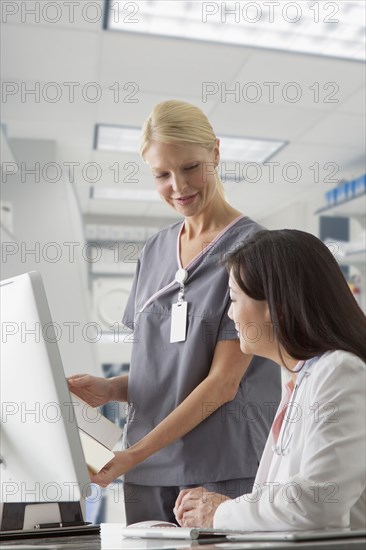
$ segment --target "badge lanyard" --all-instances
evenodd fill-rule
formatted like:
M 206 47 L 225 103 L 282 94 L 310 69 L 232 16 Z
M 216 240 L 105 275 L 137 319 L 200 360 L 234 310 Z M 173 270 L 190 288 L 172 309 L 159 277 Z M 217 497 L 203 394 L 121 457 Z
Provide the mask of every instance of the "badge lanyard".
M 184 299 L 184 292 L 185 288 L 184 284 L 188 277 L 188 273 L 185 269 L 181 268 L 176 272 L 175 276 L 175 280 L 180 286 L 178 297 L 178 301 L 172 305 L 171 324 L 170 343 L 181 342 L 186 340 L 187 314 L 187 303 Z

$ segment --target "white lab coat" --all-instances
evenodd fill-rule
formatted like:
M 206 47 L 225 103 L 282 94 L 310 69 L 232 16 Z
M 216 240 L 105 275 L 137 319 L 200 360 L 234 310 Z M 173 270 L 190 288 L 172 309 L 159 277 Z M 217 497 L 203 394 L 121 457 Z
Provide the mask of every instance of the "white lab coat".
M 270 432 L 260 463 L 252 493 L 240 497 L 235 500 L 226 501 L 218 507 L 214 517 L 214 527 L 248 530 L 303 530 L 325 528 L 366 528 L 366 499 L 365 486 L 366 443 L 365 428 L 366 364 L 353 354 L 342 351 L 326 352 L 308 368 L 309 375 L 302 380 L 295 401 L 296 405 L 293 409 L 292 422 L 288 423 L 285 441 L 293 434 L 287 455 L 280 456 L 273 451 L 274 439 Z M 277 443 L 281 442 L 281 434 L 284 428 L 283 422 Z

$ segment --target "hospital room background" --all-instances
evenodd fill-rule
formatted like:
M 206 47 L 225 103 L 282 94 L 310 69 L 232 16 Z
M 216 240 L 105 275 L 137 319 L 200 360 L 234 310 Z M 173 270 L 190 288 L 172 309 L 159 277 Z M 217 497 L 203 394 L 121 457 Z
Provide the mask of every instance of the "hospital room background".
M 58 342 L 66 375 L 84 372 L 107 376 L 128 372 L 132 340 L 121 321 L 139 254 L 147 238 L 165 226 L 178 220 L 178 214 L 164 204 L 154 188 L 151 174 L 137 152 L 141 126 L 155 104 L 168 99 L 180 99 L 197 105 L 207 114 L 221 143 L 220 172 L 228 202 L 271 230 L 286 227 L 308 231 L 324 240 L 336 257 L 359 305 L 365 310 L 365 9 L 364 1 L 238 2 L 83 0 L 79 2 L 38 2 L 3 1 L 1 5 L 2 39 L 2 123 L 1 211 L 2 279 L 34 270 L 42 274 L 54 323 L 58 326 Z M 104 489 L 102 499 L 87 504 L 90 521 L 121 521 L 121 507 L 110 490 Z M 103 413 L 123 426 L 126 407 L 105 406 Z

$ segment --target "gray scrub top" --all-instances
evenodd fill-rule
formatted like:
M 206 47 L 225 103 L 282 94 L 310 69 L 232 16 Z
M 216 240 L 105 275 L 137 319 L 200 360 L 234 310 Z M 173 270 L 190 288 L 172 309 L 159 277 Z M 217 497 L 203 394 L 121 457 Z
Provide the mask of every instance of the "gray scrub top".
M 122 322 L 134 330 L 128 389 L 129 413 L 124 434 L 124 448 L 129 447 L 147 434 L 168 415 L 206 378 L 210 370 L 216 344 L 220 340 L 238 339 L 234 324 L 227 314 L 230 304 L 227 270 L 219 264 L 224 255 L 262 227 L 249 218 L 242 216 L 229 225 L 204 252 L 187 266 L 188 278 L 185 284 L 185 299 L 188 303 L 187 333 L 185 342 L 170 343 L 171 306 L 177 302 L 179 286 L 174 280 L 178 268 L 177 241 L 183 222 L 175 223 L 161 230 L 147 241 L 140 255 L 131 291 Z M 221 407 L 182 438 L 162 449 L 124 475 L 127 482 L 145 485 L 176 486 L 254 477 L 281 394 L 280 367 L 267 359 L 254 357 L 241 381 L 235 399 Z M 203 414 L 213 408 L 212 403 L 203 403 Z

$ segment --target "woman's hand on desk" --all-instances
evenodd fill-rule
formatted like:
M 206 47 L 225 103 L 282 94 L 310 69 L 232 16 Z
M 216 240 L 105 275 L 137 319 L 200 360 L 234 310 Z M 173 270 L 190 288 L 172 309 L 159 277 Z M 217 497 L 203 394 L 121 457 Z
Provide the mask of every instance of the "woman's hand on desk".
M 92 407 L 97 407 L 105 404 L 112 400 L 112 386 L 109 379 L 107 379 L 86 374 L 79 374 L 68 377 L 69 390 L 82 399 Z
M 183 527 L 193 527 L 212 528 L 214 515 L 219 505 L 225 501 L 230 499 L 226 496 L 208 491 L 202 487 L 199 487 L 191 489 L 183 489 L 180 493 L 175 504 L 174 513 L 178 523 Z
M 108 486 L 109 484 L 132 468 L 136 465 L 133 461 L 130 455 L 128 451 L 119 451 L 115 452 L 115 458 L 111 460 L 108 464 L 106 464 L 102 470 L 96 474 L 90 473 L 90 478 L 92 482 L 104 487 Z

